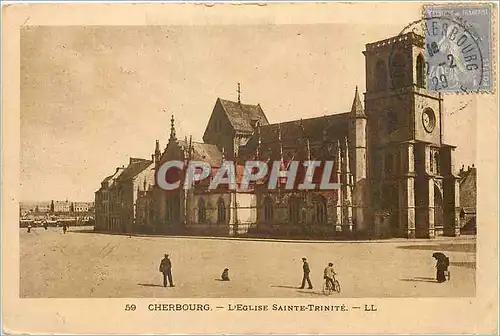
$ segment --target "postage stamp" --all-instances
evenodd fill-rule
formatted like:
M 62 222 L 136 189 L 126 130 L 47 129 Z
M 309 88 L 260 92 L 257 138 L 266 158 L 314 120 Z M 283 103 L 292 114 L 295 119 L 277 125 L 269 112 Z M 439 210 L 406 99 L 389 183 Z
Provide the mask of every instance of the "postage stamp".
M 427 89 L 431 91 L 448 92 L 490 92 L 494 88 L 492 73 L 492 13 L 490 4 L 445 4 L 441 5 L 429 5 L 424 7 L 425 37 L 425 44 L 427 60 L 427 76 L 426 81 Z

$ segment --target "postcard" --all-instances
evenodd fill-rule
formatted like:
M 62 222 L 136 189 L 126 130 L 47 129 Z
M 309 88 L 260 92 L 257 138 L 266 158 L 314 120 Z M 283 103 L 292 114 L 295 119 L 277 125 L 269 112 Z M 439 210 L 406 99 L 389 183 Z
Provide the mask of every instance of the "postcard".
M 3 330 L 10 334 L 371 334 L 498 333 L 498 255 L 498 152 L 497 7 L 494 3 L 369 2 L 277 3 L 108 3 L 14 4 L 3 6 L 2 213 L 2 298 Z

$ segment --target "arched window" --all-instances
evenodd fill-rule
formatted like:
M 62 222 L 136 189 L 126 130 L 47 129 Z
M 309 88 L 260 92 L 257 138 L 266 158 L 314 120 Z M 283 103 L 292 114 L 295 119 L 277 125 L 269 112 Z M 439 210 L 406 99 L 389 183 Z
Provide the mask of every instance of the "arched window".
M 401 172 L 401 155 L 399 151 L 397 151 L 394 156 L 394 171 L 396 174 L 400 174 Z
M 433 172 L 434 170 L 434 157 L 432 152 L 431 151 L 429 157 L 430 163 L 429 162 L 430 171 Z
M 394 55 L 391 61 L 390 68 L 391 66 L 391 76 L 394 88 L 399 88 L 403 87 L 406 83 L 406 62 L 405 58 L 401 53 L 400 55 L 399 53 Z
M 385 175 L 391 175 L 393 174 L 394 162 L 394 157 L 392 153 L 387 153 L 386 152 L 384 161 L 385 169 Z
M 438 153 L 437 152 L 434 154 L 435 168 L 436 168 L 435 171 L 437 175 L 440 175 L 440 158 Z
M 274 213 L 273 202 L 271 198 L 270 197 L 266 197 L 264 200 L 264 220 L 267 221 L 272 221 L 273 219 Z
M 387 124 L 386 130 L 388 133 L 392 133 L 398 129 L 399 122 L 398 119 L 398 114 L 395 110 L 391 109 L 387 111 L 386 116 L 386 120 Z
M 290 223 L 298 223 L 300 220 L 300 200 L 296 198 L 290 198 L 288 202 L 288 218 Z
M 326 201 L 324 197 L 320 195 L 319 195 L 313 198 L 313 210 L 314 208 L 313 217 L 313 222 L 325 224 L 327 221 L 327 214 Z
M 416 78 L 417 86 L 421 88 L 425 88 L 425 62 L 424 58 L 421 53 L 417 58 L 416 65 Z
M 381 60 L 380 60 L 376 63 L 375 70 L 375 76 L 374 80 L 375 84 L 375 88 L 377 91 L 381 91 L 387 89 L 387 74 L 386 67 L 385 63 Z
M 206 220 L 206 209 L 204 200 L 201 197 L 198 201 L 198 223 L 204 223 Z
M 218 201 L 217 210 L 217 222 L 220 223 L 225 223 L 226 221 L 226 209 L 224 201 L 221 197 Z

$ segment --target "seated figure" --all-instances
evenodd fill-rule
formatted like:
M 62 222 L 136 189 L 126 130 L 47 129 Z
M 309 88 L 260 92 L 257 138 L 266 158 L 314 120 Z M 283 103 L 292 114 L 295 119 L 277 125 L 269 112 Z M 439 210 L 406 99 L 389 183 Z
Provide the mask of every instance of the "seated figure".
M 225 268 L 222 273 L 221 277 L 222 281 L 230 281 L 229 276 L 229 269 L 227 268 Z

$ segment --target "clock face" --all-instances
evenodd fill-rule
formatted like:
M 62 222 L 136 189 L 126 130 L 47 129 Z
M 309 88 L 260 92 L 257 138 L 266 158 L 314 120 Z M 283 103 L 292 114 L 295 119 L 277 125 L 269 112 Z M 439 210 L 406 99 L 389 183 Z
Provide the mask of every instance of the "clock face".
M 432 109 L 428 108 L 423 111 L 422 116 L 422 121 L 424 128 L 428 133 L 432 132 L 435 126 L 436 122 L 436 118 L 434 113 Z

